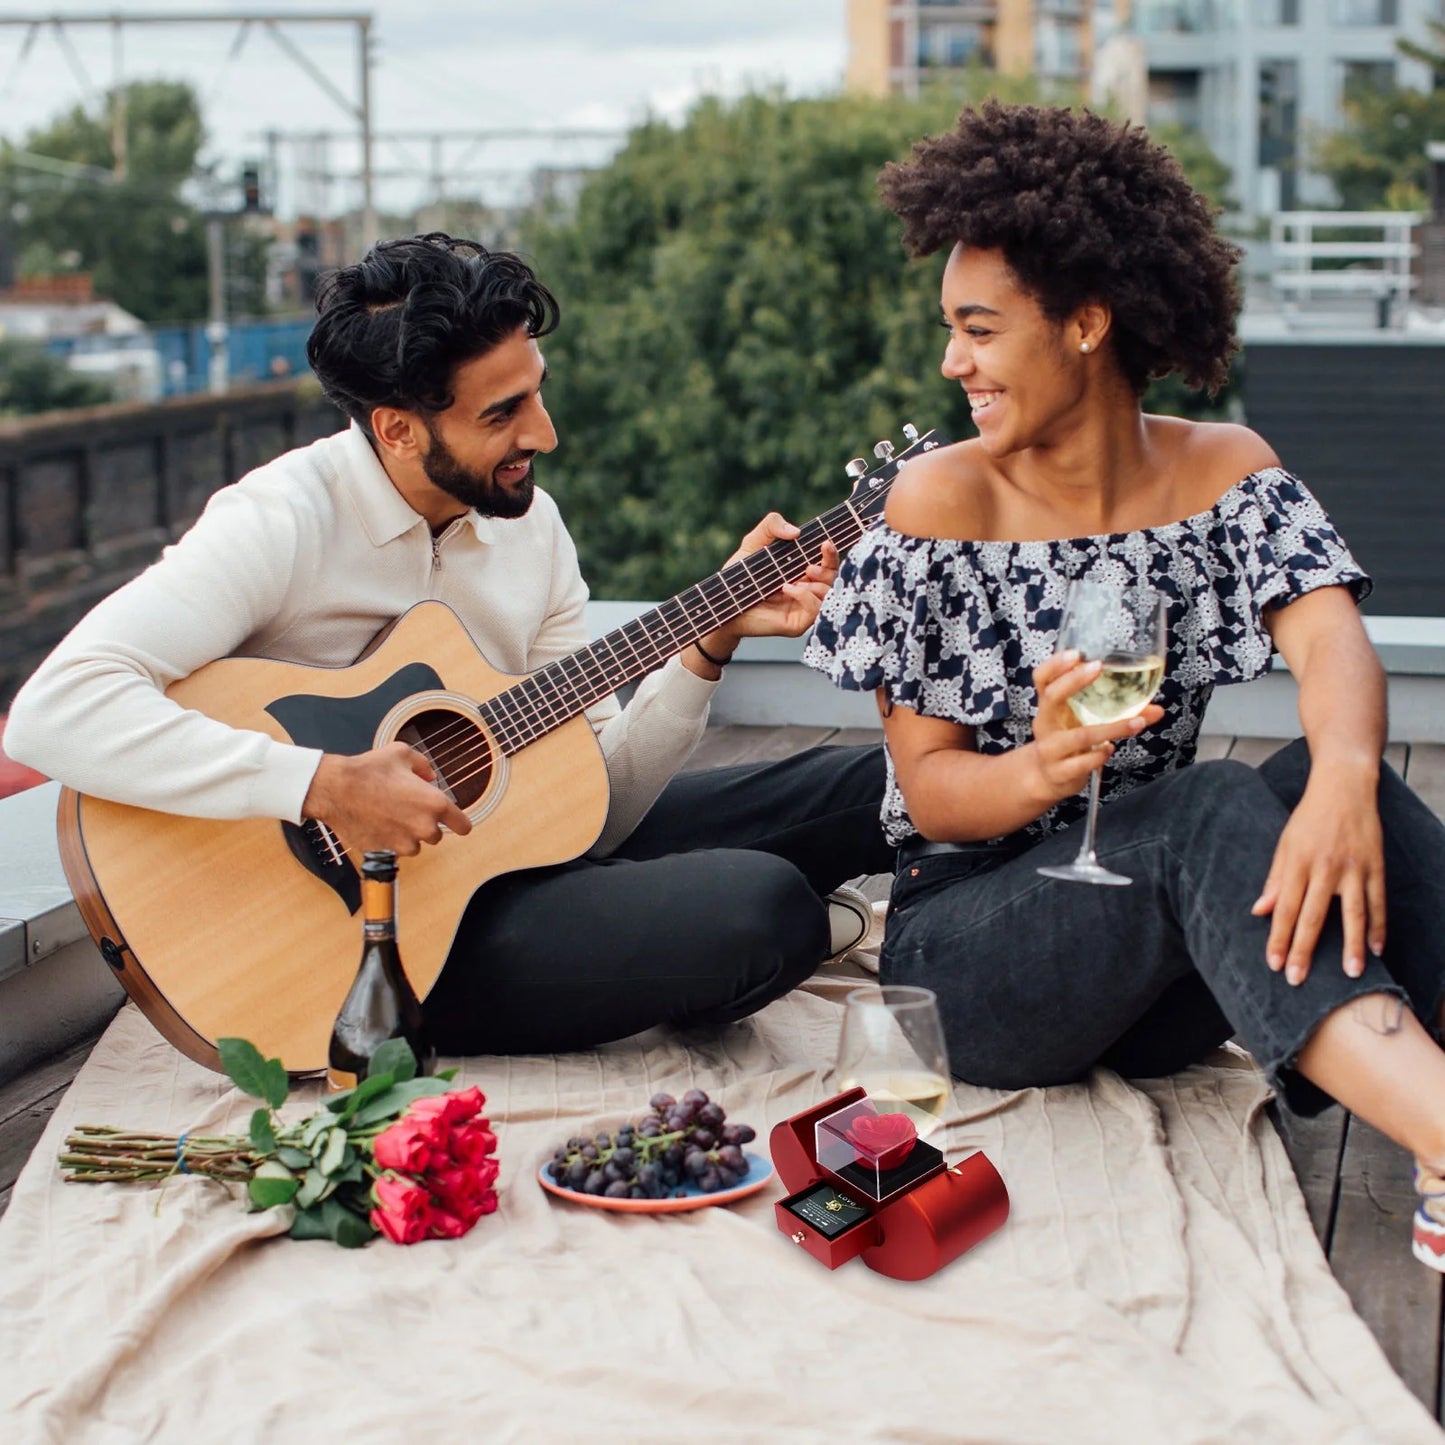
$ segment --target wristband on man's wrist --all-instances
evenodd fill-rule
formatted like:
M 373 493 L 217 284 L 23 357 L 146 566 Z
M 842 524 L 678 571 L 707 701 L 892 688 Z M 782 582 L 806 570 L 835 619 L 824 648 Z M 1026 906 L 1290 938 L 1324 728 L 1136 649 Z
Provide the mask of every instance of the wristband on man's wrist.
M 731 657 L 721 659 L 713 656 L 704 648 L 700 640 L 695 640 L 693 645 L 703 659 L 717 668 L 722 669 L 731 661 Z

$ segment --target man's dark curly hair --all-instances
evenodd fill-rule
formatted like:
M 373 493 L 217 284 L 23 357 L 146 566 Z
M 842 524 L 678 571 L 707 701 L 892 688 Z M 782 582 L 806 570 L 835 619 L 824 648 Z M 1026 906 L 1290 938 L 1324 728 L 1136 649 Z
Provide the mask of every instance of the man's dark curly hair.
M 479 243 L 436 233 L 377 243 L 359 263 L 333 271 L 323 279 L 316 298 L 318 318 L 307 344 L 308 359 L 328 398 L 369 433 L 372 409 L 384 405 L 433 415 L 453 404 L 452 379 L 456 366 L 483 354 L 523 326 L 535 338 L 551 333 L 560 319 L 557 301 L 520 257 L 505 251 L 490 252 Z
M 1242 253 L 1215 231 L 1209 202 L 1189 185 L 1175 159 L 1138 127 L 1118 124 L 1088 112 L 1062 108 L 1006 105 L 993 101 L 963 111 L 953 132 L 915 143 L 911 159 L 885 166 L 878 180 L 884 201 L 904 221 L 904 246 L 913 255 L 927 255 L 954 245 L 1000 250 L 1016 278 L 1052 321 L 1061 321 L 1087 300 L 1104 301 L 1112 308 L 1114 346 L 1125 377 L 1141 395 L 1150 379 L 1179 370 L 1191 386 L 1217 392 L 1227 379 L 1238 301 L 1234 269 Z

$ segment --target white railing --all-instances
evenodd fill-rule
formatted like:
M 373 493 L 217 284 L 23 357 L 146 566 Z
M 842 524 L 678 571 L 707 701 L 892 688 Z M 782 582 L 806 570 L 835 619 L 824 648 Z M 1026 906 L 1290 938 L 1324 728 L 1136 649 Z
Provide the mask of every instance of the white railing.
M 1274 265 L 1270 284 L 1287 313 L 1298 313 L 1301 303 L 1317 297 L 1352 297 L 1376 301 L 1378 326 L 1389 326 L 1397 301 L 1400 315 L 1416 282 L 1411 266 L 1420 249 L 1411 236 L 1422 217 L 1414 212 L 1289 211 L 1276 213 L 1271 219 L 1271 242 Z M 1317 232 L 1336 232 L 1342 230 L 1368 233 L 1368 237 L 1347 240 L 1317 239 Z M 1316 262 L 1332 263 L 1320 270 Z

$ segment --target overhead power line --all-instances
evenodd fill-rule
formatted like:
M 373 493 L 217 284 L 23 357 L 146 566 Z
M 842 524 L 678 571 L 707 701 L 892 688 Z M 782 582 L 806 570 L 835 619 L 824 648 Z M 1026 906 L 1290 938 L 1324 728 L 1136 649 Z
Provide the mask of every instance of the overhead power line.
M 361 168 L 363 249 L 377 238 L 373 178 L 373 138 L 371 104 L 372 61 L 370 40 L 373 17 L 369 12 L 305 12 L 273 10 L 225 12 L 159 12 L 0 15 L 0 27 L 30 27 L 20 55 L 23 60 L 41 27 L 52 27 L 84 91 L 96 91 L 65 31 L 76 26 L 108 26 L 115 38 L 117 102 L 112 110 L 113 142 L 117 177 L 124 176 L 126 149 L 124 88 L 120 80 L 120 32 L 127 25 L 241 25 L 243 30 L 232 49 L 232 57 L 244 39 L 244 30 L 254 24 L 263 25 L 292 60 L 358 123 L 361 152 Z M 317 24 L 355 27 L 358 47 L 357 99 L 353 102 L 279 27 Z

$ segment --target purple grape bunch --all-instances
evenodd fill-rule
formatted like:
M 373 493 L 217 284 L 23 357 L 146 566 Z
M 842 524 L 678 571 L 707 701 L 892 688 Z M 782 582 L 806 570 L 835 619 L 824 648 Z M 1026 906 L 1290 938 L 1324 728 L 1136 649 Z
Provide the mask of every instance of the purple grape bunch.
M 556 1149 L 545 1170 L 550 1178 L 562 1187 L 609 1198 L 659 1199 L 682 1194 L 687 1184 L 708 1193 L 734 1187 L 749 1170 L 742 1146 L 757 1138 L 750 1125 L 727 1122 L 725 1111 L 702 1090 L 691 1089 L 680 1100 L 668 1093 L 656 1093 L 649 1102 L 649 1113 L 634 1124 L 625 1124 L 614 1133 L 600 1132 L 590 1139 L 575 1135 Z

